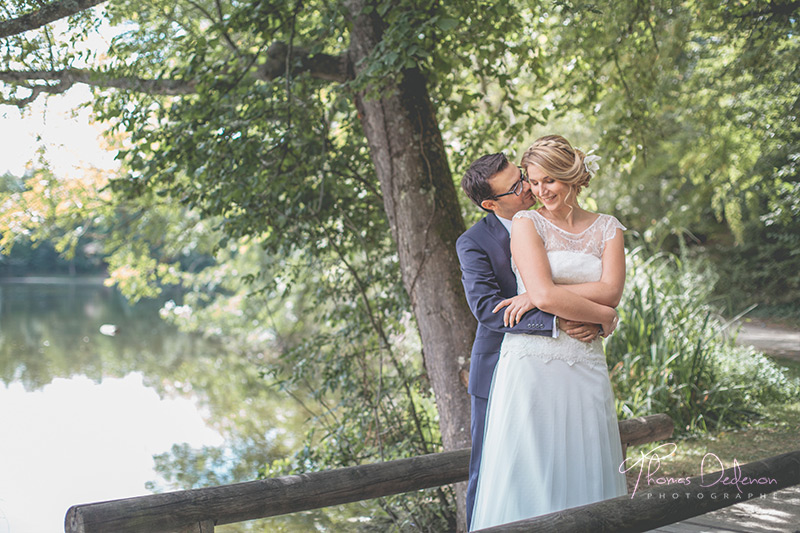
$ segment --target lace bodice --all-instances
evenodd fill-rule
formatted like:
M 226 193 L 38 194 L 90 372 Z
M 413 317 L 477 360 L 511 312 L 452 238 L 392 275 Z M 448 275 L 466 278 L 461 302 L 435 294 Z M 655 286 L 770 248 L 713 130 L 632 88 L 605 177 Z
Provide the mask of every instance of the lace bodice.
M 601 259 L 605 243 L 616 235 L 616 229 L 626 229 L 616 218 L 610 215 L 600 214 L 588 228 L 579 233 L 570 233 L 556 226 L 536 210 L 518 212 L 513 218 L 527 218 L 533 221 L 535 227 L 544 244 L 550 264 L 553 281 L 560 284 L 580 283 L 599 281 L 602 273 Z M 525 289 L 518 271 L 512 259 L 512 268 L 517 278 L 518 292 L 523 293 Z
M 602 272 L 602 255 L 606 242 L 614 237 L 618 228 L 624 230 L 624 226 L 613 216 L 602 214 L 584 231 L 576 234 L 562 230 L 549 221 L 536 211 L 520 211 L 513 218 L 528 218 L 532 220 L 538 233 L 543 241 L 550 265 L 553 282 L 560 284 L 570 284 L 600 281 Z M 578 341 L 561 332 L 556 339 L 538 336 L 506 334 L 500 354 L 521 357 L 532 355 L 548 361 L 555 359 L 563 360 L 572 365 L 578 362 L 606 371 L 606 365 L 602 347 L 602 341 L 598 339 L 591 343 Z M 526 291 L 518 270 L 512 259 L 512 268 L 516 276 L 519 294 Z

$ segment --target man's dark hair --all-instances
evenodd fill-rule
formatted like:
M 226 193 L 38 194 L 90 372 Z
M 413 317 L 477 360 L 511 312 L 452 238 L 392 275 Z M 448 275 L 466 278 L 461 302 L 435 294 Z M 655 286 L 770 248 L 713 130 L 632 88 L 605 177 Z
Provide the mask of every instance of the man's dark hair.
M 482 201 L 490 199 L 494 194 L 488 181 L 493 176 L 499 172 L 503 171 L 510 163 L 502 152 L 483 156 L 473 162 L 463 177 L 461 183 L 462 188 L 468 197 L 479 207 L 485 211 L 492 212 L 481 206 Z

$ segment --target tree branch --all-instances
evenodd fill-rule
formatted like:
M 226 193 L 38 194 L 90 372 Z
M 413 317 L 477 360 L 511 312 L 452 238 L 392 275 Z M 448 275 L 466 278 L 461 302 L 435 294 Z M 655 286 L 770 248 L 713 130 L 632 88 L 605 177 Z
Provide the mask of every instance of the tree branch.
M 9 99 L 6 103 L 17 106 L 19 108 L 23 108 L 37 99 L 39 95 L 43 93 L 54 94 L 60 94 L 69 89 L 73 85 L 70 83 L 66 83 L 60 82 L 53 85 L 41 85 L 25 86 L 31 90 L 31 93 L 28 97 L 16 99 Z
M 194 82 L 174 79 L 145 79 L 133 77 L 116 77 L 89 70 L 79 69 L 67 69 L 51 71 L 0 71 L 0 81 L 9 83 L 24 84 L 34 92 L 62 93 L 78 82 L 97 87 L 125 89 L 155 94 L 173 95 L 194 93 Z M 32 81 L 58 82 L 54 85 L 27 85 Z
M 75 14 L 93 7 L 108 0 L 60 0 L 46 4 L 38 10 L 10 20 L 0 21 L 0 38 L 3 38 L 23 33 L 30 30 L 37 29 L 49 23 Z
M 344 82 L 353 78 L 353 71 L 347 54 L 336 56 L 322 53 L 311 56 L 308 50 L 292 46 L 291 54 L 292 66 L 292 74 L 307 72 L 315 78 L 331 81 Z M 289 53 L 289 47 L 285 42 L 276 41 L 267 49 L 267 61 L 259 69 L 258 75 L 262 79 L 269 81 L 286 74 L 287 68 L 287 60 Z
M 30 103 L 43 93 L 56 94 L 63 93 L 75 84 L 81 83 L 96 87 L 122 89 L 152 94 L 171 95 L 192 94 L 195 90 L 195 82 L 191 80 L 169 79 L 149 79 L 121 76 L 84 69 L 65 69 L 61 70 L 12 70 L 0 71 L 0 82 L 19 85 L 33 91 L 27 98 L 7 99 L 7 103 L 24 106 Z M 289 49 L 285 43 L 276 42 L 267 49 L 267 60 L 259 69 L 257 76 L 261 80 L 271 81 L 285 74 L 291 68 L 293 73 L 308 72 L 313 77 L 324 80 L 343 82 L 353 78 L 353 72 L 346 54 L 339 56 L 320 54 L 310 56 L 307 50 L 300 48 L 292 48 L 291 65 L 287 64 Z
M 241 55 L 241 52 L 239 48 L 234 42 L 226 30 L 224 20 L 224 14 L 218 0 L 216 2 L 217 11 L 219 18 L 218 20 L 213 17 L 211 13 L 198 3 L 192 0 L 187 0 L 187 2 L 204 15 L 213 24 L 218 24 L 221 35 L 227 44 L 237 55 Z

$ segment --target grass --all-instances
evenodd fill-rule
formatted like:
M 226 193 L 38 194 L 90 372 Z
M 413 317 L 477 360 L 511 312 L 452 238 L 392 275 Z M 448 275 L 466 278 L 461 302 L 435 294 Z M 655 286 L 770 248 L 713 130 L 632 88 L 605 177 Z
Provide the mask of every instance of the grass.
M 675 443 L 677 447 L 674 456 L 663 460 L 660 471 L 665 475 L 676 477 L 685 477 L 699 475 L 702 459 L 709 452 L 717 456 L 726 468 L 731 467 L 735 458 L 739 465 L 800 449 L 800 401 L 785 405 L 772 405 L 762 419 L 736 430 L 711 432 L 700 436 L 664 441 Z M 632 459 L 648 453 L 661 443 L 653 443 L 628 448 L 628 457 Z M 714 462 L 712 470 L 718 470 L 718 463 Z M 711 463 L 707 462 L 705 468 L 709 468 Z

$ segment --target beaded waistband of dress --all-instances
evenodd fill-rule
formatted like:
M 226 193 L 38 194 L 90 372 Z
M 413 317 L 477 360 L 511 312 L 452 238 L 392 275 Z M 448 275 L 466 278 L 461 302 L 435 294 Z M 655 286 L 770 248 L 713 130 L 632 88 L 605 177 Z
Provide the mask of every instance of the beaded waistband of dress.
M 506 334 L 501 348 L 500 357 L 536 357 L 545 361 L 560 360 L 572 365 L 579 363 L 595 368 L 607 369 L 606 359 L 603 352 L 602 341 L 598 339 L 590 343 L 586 343 L 572 338 L 561 332 L 558 338 L 520 334 Z

